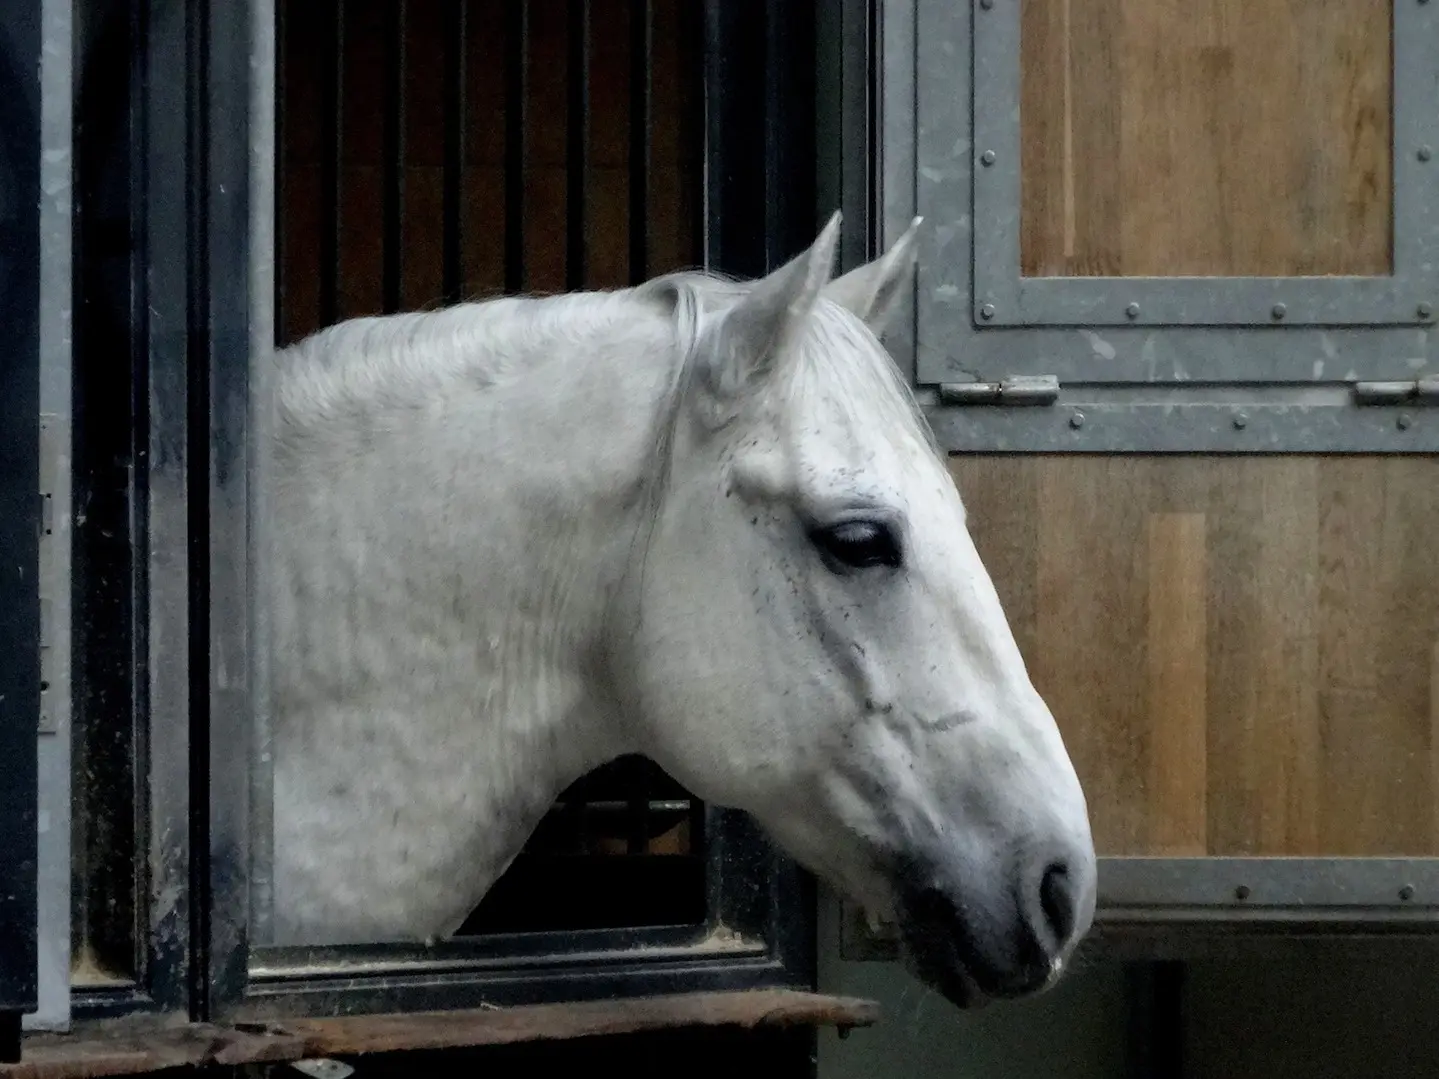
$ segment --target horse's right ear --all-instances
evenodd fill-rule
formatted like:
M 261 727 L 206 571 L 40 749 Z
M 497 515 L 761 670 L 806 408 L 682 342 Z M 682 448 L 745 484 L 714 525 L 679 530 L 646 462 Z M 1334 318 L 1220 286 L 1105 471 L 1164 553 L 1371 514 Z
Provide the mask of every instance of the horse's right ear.
M 917 259 L 918 235 L 923 219 L 916 216 L 906 230 L 882 257 L 858 267 L 829 283 L 822 292 L 824 296 L 850 311 L 866 323 L 877 336 L 881 334 L 898 305 L 899 296 L 911 277 Z
M 731 402 L 773 375 L 777 358 L 783 356 L 797 329 L 804 324 L 832 273 L 841 217 L 836 211 L 810 248 L 767 276 L 753 283 L 746 295 L 728 311 L 713 328 L 709 342 L 708 388 L 720 399 Z

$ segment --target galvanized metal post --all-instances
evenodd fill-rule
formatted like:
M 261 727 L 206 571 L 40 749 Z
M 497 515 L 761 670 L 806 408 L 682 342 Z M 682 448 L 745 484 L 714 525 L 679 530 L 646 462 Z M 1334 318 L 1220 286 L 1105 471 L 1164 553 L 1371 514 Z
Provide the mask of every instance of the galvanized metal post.
M 39 439 L 40 161 L 40 70 L 42 14 L 41 0 L 22 0 L 0 6 L 0 258 L 0 478 L 0 590 L 0 802 L 0 1062 L 19 1060 L 22 1015 L 37 1006 L 37 731 L 40 712 L 40 606 L 37 586 L 41 521 Z

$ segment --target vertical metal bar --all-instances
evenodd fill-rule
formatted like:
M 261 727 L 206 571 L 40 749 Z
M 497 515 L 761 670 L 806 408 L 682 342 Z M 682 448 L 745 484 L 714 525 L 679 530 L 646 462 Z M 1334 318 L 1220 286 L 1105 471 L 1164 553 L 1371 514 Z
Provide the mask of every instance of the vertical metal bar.
M 382 273 L 382 308 L 385 313 L 398 312 L 401 302 L 403 265 L 403 225 L 405 162 L 405 109 L 406 53 L 405 46 L 406 0 L 387 0 L 385 14 L 383 138 Z
M 37 584 L 40 598 L 40 691 L 37 812 L 49 825 L 41 828 L 37 859 L 38 1009 L 25 1020 L 30 1030 L 65 1030 L 70 1024 L 71 923 L 72 699 L 72 584 L 76 567 L 73 552 L 72 432 L 75 388 L 72 341 L 75 277 L 73 246 L 75 229 L 74 106 L 76 32 L 73 0 L 46 0 L 42 5 L 42 46 L 40 62 L 41 119 L 39 305 L 38 321 L 39 369 L 40 492 L 49 511 L 42 515 Z
M 569 0 L 567 77 L 566 222 L 566 288 L 571 291 L 585 286 L 587 263 L 587 202 L 589 115 L 589 41 L 590 7 L 589 0 Z
M 690 264 L 708 265 L 708 255 L 710 212 L 710 133 L 708 91 L 711 60 L 707 44 L 708 8 L 708 3 L 703 8 L 693 5 L 684 5 L 680 11 L 678 32 L 682 41 L 682 55 L 699 69 L 700 73 L 689 95 L 687 112 L 681 119 L 690 129 L 681 143 L 685 155 L 683 164 L 696 179 L 698 190 L 690 199 L 688 224 L 690 244 L 686 260 Z
M 514 294 L 523 290 L 525 279 L 524 232 L 525 204 L 524 195 L 526 142 L 525 135 L 529 41 L 527 0 L 510 0 L 505 7 L 505 143 L 505 292 Z
M 769 224 L 778 217 L 769 203 L 778 195 L 767 187 L 773 107 L 769 91 L 779 88 L 776 65 L 784 59 L 766 48 L 775 12 L 769 3 L 763 5 L 767 27 L 755 30 L 753 6 L 706 0 L 705 75 L 706 142 L 705 181 L 706 216 L 705 261 L 706 267 L 743 277 L 760 277 L 770 266 Z
M 203 888 L 196 892 L 206 933 L 200 939 L 206 961 L 197 1014 L 205 1018 L 224 1016 L 240 1003 L 248 978 L 250 831 L 250 761 L 254 737 L 252 579 L 249 517 L 251 490 L 250 372 L 255 318 L 267 315 L 251 298 L 251 181 L 255 180 L 251 88 L 258 71 L 251 64 L 252 18 L 263 24 L 270 0 L 211 0 L 203 6 L 201 81 L 196 94 L 203 143 L 193 163 L 202 198 L 197 205 L 196 277 L 203 283 L 195 295 L 205 306 L 194 311 L 190 369 L 199 369 L 191 434 L 204 456 L 191 467 L 193 566 L 202 567 L 192 626 L 192 714 L 204 754 L 195 764 L 206 772 L 195 786 L 206 795 L 197 842 L 204 875 Z
M 629 233 L 629 270 L 631 284 L 642 283 L 649 275 L 649 224 L 648 215 L 650 152 L 652 121 L 651 110 L 651 94 L 653 14 L 651 0 L 632 0 L 630 20 L 630 60 Z
M 253 574 L 248 606 L 252 719 L 249 746 L 249 811 L 244 825 L 249 836 L 250 885 L 247 930 L 251 945 L 269 941 L 273 934 L 273 750 L 272 613 L 265 599 L 264 575 L 274 564 L 270 552 L 266 498 L 271 472 L 271 405 L 274 399 L 271 365 L 253 361 L 247 373 L 248 399 L 248 571 Z M 275 191 L 278 155 L 277 36 L 283 29 L 281 18 L 284 0 L 250 0 L 249 177 L 250 356 L 258 361 L 273 346 L 276 336 L 275 288 L 277 219 Z
M 288 172 L 288 156 L 286 150 L 285 108 L 282 103 L 286 100 L 285 83 L 288 62 L 287 35 L 288 0 L 275 0 L 274 53 L 274 96 L 273 123 L 274 127 L 273 214 L 274 258 L 272 312 L 274 335 L 272 345 L 278 347 L 286 342 L 286 319 L 285 290 L 287 281 L 285 271 L 288 231 L 285 227 L 286 183 Z
M 782 223 L 785 219 L 785 191 L 788 185 L 782 182 L 780 170 L 786 103 L 782 82 L 786 54 L 785 45 L 786 37 L 780 0 L 766 0 L 765 13 L 763 76 L 764 96 L 762 140 L 763 152 L 763 217 L 764 259 L 766 272 L 776 268 L 786 259 Z
M 9 1 L 0 10 L 0 127 L 5 133 L 7 195 L 0 212 L 0 339 L 5 343 L 0 369 L 0 534 L 0 637 L 6 644 L 0 650 L 0 1063 L 20 1060 L 22 1015 L 37 1005 L 37 731 L 41 705 L 40 639 L 41 613 L 37 586 L 41 524 L 39 423 L 41 383 L 42 137 L 41 131 L 42 3 Z
M 445 303 L 456 303 L 459 299 L 464 277 L 463 255 L 464 242 L 463 191 L 466 106 L 467 0 L 446 0 L 444 76 L 444 149 L 442 210 L 443 222 L 442 280 Z
M 320 271 L 319 294 L 321 325 L 327 325 L 337 321 L 339 310 L 340 241 L 342 228 L 341 205 L 341 188 L 343 149 L 342 125 L 345 31 L 345 0 L 329 0 L 332 23 L 332 37 L 320 59 L 322 84 L 320 130 L 321 142 Z
M 273 75 L 275 91 L 275 105 L 272 118 L 274 136 L 273 225 L 274 252 L 273 293 L 271 300 L 275 336 L 272 346 L 281 347 L 285 338 L 285 315 L 284 292 L 286 281 L 284 269 L 287 236 L 284 228 L 285 180 L 288 158 L 286 151 L 284 117 L 280 102 L 284 100 L 284 76 L 287 60 L 287 0 L 274 0 L 275 8 Z
M 188 769 L 192 807 L 188 823 L 191 848 L 197 855 L 191 867 L 190 931 L 195 942 L 208 942 L 215 923 L 208 857 L 212 848 L 210 691 L 211 561 L 213 541 L 210 498 L 213 384 L 210 360 L 212 279 L 207 270 L 211 252 L 210 201 L 211 144 L 209 3 L 184 4 L 184 151 L 179 166 L 184 170 L 185 340 L 183 351 L 186 404 L 185 436 L 192 456 L 185 477 L 185 526 L 191 541 L 185 553 L 191 576 L 186 623 L 189 636 L 187 697 L 192 728 Z M 190 1014 L 209 1017 L 212 980 L 202 971 L 190 984 Z
M 129 213 L 144 241 L 131 251 L 130 274 L 136 291 L 132 311 L 140 341 L 136 364 L 141 384 L 135 405 L 136 443 L 136 609 L 144 613 L 137 621 L 135 714 L 140 724 L 136 768 L 145 772 L 141 812 L 149 829 L 148 862 L 142 867 L 150 899 L 142 927 L 146 939 L 162 943 L 148 955 L 147 989 L 165 1010 L 186 1011 L 202 948 L 192 934 L 192 908 L 204 900 L 194 885 L 190 819 L 204 810 L 192 793 L 191 651 L 192 534 L 187 506 L 190 470 L 204 466 L 189 438 L 188 294 L 192 259 L 188 170 L 191 67 L 187 14 L 191 5 L 161 5 L 132 33 L 144 43 L 136 76 L 144 97 L 135 101 L 134 166 Z

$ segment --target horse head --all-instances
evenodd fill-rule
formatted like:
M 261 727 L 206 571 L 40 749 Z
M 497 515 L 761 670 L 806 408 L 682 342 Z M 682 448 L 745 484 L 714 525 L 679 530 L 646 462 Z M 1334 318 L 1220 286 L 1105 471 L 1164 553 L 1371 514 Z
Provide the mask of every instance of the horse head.
M 1031 993 L 1051 985 L 1093 920 L 1096 862 L 1084 796 L 1053 716 L 1032 683 L 989 575 L 967 530 L 965 508 L 906 383 L 877 337 L 914 269 L 918 221 L 879 259 L 831 281 L 838 214 L 809 250 L 758 282 L 691 298 L 687 369 L 676 393 L 667 474 L 629 603 L 632 700 L 625 703 L 648 754 L 703 798 L 750 812 L 785 851 L 841 892 L 898 923 L 917 974 L 961 1007 Z

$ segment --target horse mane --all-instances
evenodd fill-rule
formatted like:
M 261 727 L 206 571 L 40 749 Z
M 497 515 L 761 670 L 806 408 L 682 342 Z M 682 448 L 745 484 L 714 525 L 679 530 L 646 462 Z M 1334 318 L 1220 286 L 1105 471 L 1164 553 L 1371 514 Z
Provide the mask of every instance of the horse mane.
M 398 408 L 420 408 L 457 381 L 475 387 L 498 387 L 538 372 L 567 345 L 633 319 L 635 302 L 670 311 L 679 359 L 661 405 L 662 421 L 655 447 L 661 461 L 668 455 L 681 401 L 689 396 L 707 324 L 744 296 L 751 284 L 712 271 L 692 270 L 667 274 L 631 288 L 544 296 L 508 296 L 468 302 L 434 310 L 355 318 L 327 327 L 275 353 L 277 406 L 282 415 L 322 416 Z M 907 380 L 861 321 L 843 314 L 835 304 L 822 300 L 816 306 L 791 379 L 766 386 L 764 395 L 747 404 L 763 407 L 822 383 L 854 418 L 910 434 L 939 454 L 937 443 Z M 848 363 L 845 357 L 877 356 L 883 363 Z

